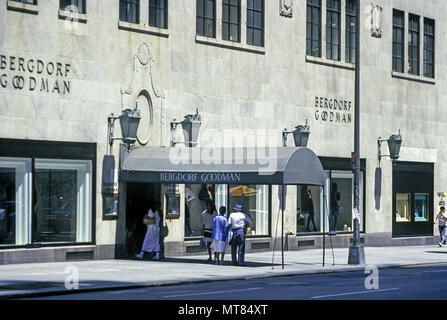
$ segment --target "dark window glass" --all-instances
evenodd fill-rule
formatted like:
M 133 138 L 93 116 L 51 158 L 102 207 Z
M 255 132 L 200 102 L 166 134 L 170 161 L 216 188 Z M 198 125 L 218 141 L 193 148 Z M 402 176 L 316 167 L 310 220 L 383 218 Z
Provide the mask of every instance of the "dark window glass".
M 307 8 L 306 31 L 306 54 L 312 56 L 321 57 L 321 0 L 307 0 Z
M 168 4 L 168 0 L 150 0 L 149 3 L 149 25 L 153 27 L 162 28 L 167 28 L 167 24 Z
M 355 64 L 356 41 L 356 10 L 357 0 L 347 0 L 346 3 L 346 51 L 345 49 L 346 62 Z
M 247 44 L 258 46 L 264 46 L 264 0 L 248 0 L 247 3 Z
M 60 10 L 68 11 L 78 13 L 85 14 L 86 12 L 86 0 L 60 0 Z
M 435 24 L 434 20 L 430 19 L 424 18 L 424 76 L 427 77 L 434 78 L 434 63 L 435 55 L 434 51 L 435 45 Z
M 408 73 L 415 75 L 419 75 L 419 20 L 419 16 L 411 15 L 409 17 L 408 40 Z
M 340 13 L 340 0 L 327 0 L 327 8 L 326 31 L 326 58 L 332 60 L 340 60 Z
M 222 0 L 222 37 L 224 40 L 228 40 L 236 42 L 240 42 L 240 12 L 241 8 L 240 4 L 240 0 Z
M 139 0 L 120 0 L 120 20 L 123 21 L 133 23 L 139 23 Z
M 215 31 L 216 17 L 215 13 L 216 11 L 216 5 L 215 0 L 197 0 L 196 4 L 197 4 L 196 30 L 196 34 L 202 36 L 214 38 L 215 36 Z
M 393 71 L 400 72 L 404 72 L 404 12 L 396 10 L 393 10 L 393 34 L 392 38 L 393 43 L 392 54 L 392 65 Z
M 16 226 L 16 168 L 0 168 L 0 245 L 14 245 L 16 242 L 15 238 Z
M 33 242 L 76 242 L 77 219 L 77 193 L 78 179 L 76 170 L 42 169 L 35 169 L 35 192 L 36 200 L 35 215 L 33 218 L 35 226 Z

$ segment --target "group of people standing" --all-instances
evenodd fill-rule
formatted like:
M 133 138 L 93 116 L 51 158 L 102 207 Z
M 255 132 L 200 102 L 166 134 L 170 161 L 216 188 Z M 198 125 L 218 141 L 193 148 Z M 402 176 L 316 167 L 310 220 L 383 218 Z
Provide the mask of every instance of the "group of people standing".
M 212 201 L 206 201 L 206 209 L 202 214 L 204 243 L 205 242 L 207 247 L 209 256 L 208 261 L 213 261 L 214 259 L 216 265 L 223 265 L 227 245 L 231 245 L 232 263 L 234 265 L 244 266 L 245 250 L 245 235 L 248 223 L 252 222 L 250 215 L 242 212 L 243 207 L 239 204 L 235 205 L 234 212 L 230 214 L 228 218 L 225 216 L 226 212 L 226 207 L 222 206 L 219 209 L 219 213 L 217 213 L 215 205 Z M 214 258 L 213 260 L 212 253 L 214 250 Z
M 233 265 L 244 265 L 245 251 L 245 235 L 248 224 L 252 222 L 251 216 L 242 212 L 243 207 L 239 204 L 236 205 L 233 212 L 226 218 L 226 207 L 220 207 L 218 213 L 213 201 L 207 199 L 206 204 L 206 210 L 202 211 L 203 239 L 208 250 L 209 257 L 208 261 L 215 261 L 215 264 L 223 265 L 227 245 L 231 245 L 232 261 Z M 157 200 L 144 217 L 143 222 L 147 227 L 147 229 L 140 253 L 134 256 L 139 259 L 143 259 L 146 254 L 151 254 L 154 260 L 164 259 L 164 239 L 165 235 L 161 231 L 163 227 L 161 208 L 161 204 Z M 214 251 L 214 258 L 211 256 Z

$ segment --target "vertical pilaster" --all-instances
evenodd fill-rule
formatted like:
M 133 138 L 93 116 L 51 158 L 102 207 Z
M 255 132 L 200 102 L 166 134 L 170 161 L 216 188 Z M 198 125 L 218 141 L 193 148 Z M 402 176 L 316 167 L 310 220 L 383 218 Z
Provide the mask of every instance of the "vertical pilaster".
M 221 40 L 222 40 L 222 0 L 216 0 L 216 39 Z
M 419 75 L 422 76 L 424 75 L 423 71 L 423 67 L 424 59 L 423 61 L 424 55 L 424 29 L 423 18 L 421 15 L 419 18 Z
M 346 45 L 346 0 L 342 0 L 340 6 L 341 4 L 341 8 L 340 15 L 341 13 L 340 22 L 340 41 L 339 46 L 340 44 L 340 60 L 341 62 L 345 62 L 345 55 L 346 49 L 345 51 Z
M 241 0 L 241 31 L 240 36 L 241 34 L 241 39 L 240 39 L 242 44 L 247 44 L 247 0 Z
M 326 5 L 327 1 L 325 0 L 321 0 L 321 47 L 321 58 L 326 58 L 326 22 L 327 16 Z
M 409 18 L 409 14 L 408 12 L 404 12 L 404 31 L 403 29 L 404 37 L 404 68 L 403 72 L 406 73 L 410 72 L 409 71 L 409 67 L 408 60 L 409 62 L 408 56 L 409 52 L 408 47 L 408 36 Z
M 139 3 L 140 8 L 139 9 L 139 24 L 144 25 L 149 25 L 149 0 L 140 0 Z

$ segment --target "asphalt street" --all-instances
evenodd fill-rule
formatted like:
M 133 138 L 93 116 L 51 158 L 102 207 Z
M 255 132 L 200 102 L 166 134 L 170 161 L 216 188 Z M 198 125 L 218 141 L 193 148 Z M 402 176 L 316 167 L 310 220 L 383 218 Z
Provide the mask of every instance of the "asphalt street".
M 447 264 L 431 265 L 383 269 L 361 272 L 350 272 L 262 278 L 233 281 L 224 281 L 173 286 L 151 287 L 141 289 L 110 291 L 102 291 L 35 298 L 31 300 L 335 300 L 445 300 L 447 296 Z

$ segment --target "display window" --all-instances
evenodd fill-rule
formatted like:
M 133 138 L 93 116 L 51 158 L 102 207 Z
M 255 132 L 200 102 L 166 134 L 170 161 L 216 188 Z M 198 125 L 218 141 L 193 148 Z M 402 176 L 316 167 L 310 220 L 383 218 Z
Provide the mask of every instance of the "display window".
M 91 175 L 91 161 L 36 159 L 35 164 L 35 206 L 33 214 L 33 242 L 46 243 L 65 242 L 70 243 L 91 241 Z
M 185 186 L 185 239 L 203 236 L 203 228 L 208 226 L 212 216 L 218 213 L 220 207 L 225 207 L 227 218 L 233 211 L 234 207 L 238 204 L 242 205 L 243 209 L 251 221 L 247 224 L 246 236 L 270 236 L 270 187 L 267 185 L 240 185 L 210 184 L 206 185 L 196 184 L 189 184 Z M 211 203 L 211 214 L 207 208 L 207 203 Z
M 321 233 L 323 229 L 326 232 L 353 232 L 353 218 L 352 211 L 354 200 L 354 175 L 352 171 L 336 170 L 325 170 L 325 187 L 302 185 L 297 185 L 297 234 Z M 359 191 L 359 195 L 360 201 L 359 206 L 361 213 L 360 231 L 364 232 L 364 194 L 363 171 L 361 171 Z
M 80 143 L 0 139 L 0 247 L 35 246 L 50 246 L 55 245 L 92 243 L 94 238 L 94 225 L 95 189 L 94 178 L 96 162 L 96 143 Z

